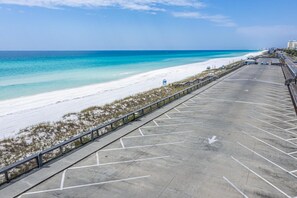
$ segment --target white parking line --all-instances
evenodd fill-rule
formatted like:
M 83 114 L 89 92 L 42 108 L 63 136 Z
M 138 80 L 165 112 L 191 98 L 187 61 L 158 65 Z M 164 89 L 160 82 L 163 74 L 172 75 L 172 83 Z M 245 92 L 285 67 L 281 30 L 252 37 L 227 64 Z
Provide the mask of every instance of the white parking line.
M 122 179 L 117 180 L 113 180 L 102 182 L 95 183 L 80 185 L 67 187 L 63 188 L 66 190 L 67 189 L 71 189 L 84 187 L 98 185 L 102 184 L 106 184 L 118 182 L 128 181 L 138 179 L 146 178 L 150 177 L 150 175 L 146 175 L 144 176 L 133 177 Z
M 286 153 L 289 155 L 291 155 L 297 153 L 297 151 L 293 151 L 295 152 Z
M 288 122 L 297 121 L 297 119 L 292 119 L 287 121 L 285 122 Z M 295 126 L 296 126 L 296 125 L 295 124 Z
M 286 139 L 286 141 L 289 141 L 296 140 L 297 138 L 289 138 L 291 139 Z
M 287 173 L 295 177 L 296 179 L 297 177 L 297 176 L 291 174 L 289 170 L 288 172 L 288 170 L 273 162 L 260 154 L 244 145 L 239 142 L 237 142 L 239 145 L 255 154 L 265 160 L 276 166 Z
M 294 109 L 293 106 L 294 105 L 288 104 L 290 105 L 286 104 L 280 104 L 278 105 L 284 108 L 285 108 L 286 111 L 289 111 Z
M 140 127 L 139 129 L 139 133 L 140 131 L 141 136 L 145 136 L 144 135 L 142 131 Z
M 285 129 L 273 124 L 266 121 L 264 121 L 260 119 L 253 117 L 253 118 L 262 122 L 270 125 L 280 129 L 283 130 L 287 130 Z M 293 126 L 294 126 L 294 125 L 290 123 L 286 123 L 283 121 L 274 117 L 267 115 L 263 113 L 260 113 L 263 115 L 267 117 L 269 117 L 277 120 L 281 122 L 284 122 L 285 124 L 289 124 Z M 289 133 L 293 133 L 293 134 L 295 133 L 291 132 Z M 250 117 L 252 117 L 251 115 Z
M 19 198 L 20 198 L 24 195 L 28 195 L 37 194 L 49 192 L 57 191 L 61 191 L 61 189 L 60 188 L 56 188 L 56 189 L 42 190 L 42 191 L 28 192 L 23 194 L 18 197 Z
M 240 131 L 243 133 L 250 137 L 251 137 L 269 146 L 279 151 L 284 154 L 288 154 L 284 151 L 283 151 L 280 149 L 262 140 L 254 136 L 250 135 L 247 133 L 243 131 Z
M 184 115 L 183 116 L 183 112 L 179 113 L 175 112 L 170 112 L 169 114 L 168 112 L 168 117 L 170 114 L 170 119 L 168 118 L 157 118 L 157 120 L 168 120 L 183 119 L 187 119 L 190 117 L 186 115 Z M 179 117 L 180 114 L 182 114 L 182 116 Z M 177 117 L 173 117 L 176 115 L 177 115 Z
M 225 81 L 250 81 L 259 82 L 266 83 L 270 84 L 283 86 L 283 84 L 270 81 L 259 80 L 251 79 L 225 79 Z
M 159 156 L 161 157 L 156 157 L 146 158 L 131 160 L 120 161 L 104 163 L 92 165 L 78 166 L 74 167 L 70 167 L 69 170 L 81 169 L 86 168 L 102 166 L 111 165 L 120 164 L 136 162 L 147 161 L 159 159 L 162 159 L 170 157 L 171 156 Z
M 195 103 L 197 102 L 192 99 L 190 99 L 188 100 L 194 103 Z
M 253 125 L 249 123 L 245 123 L 248 125 L 262 131 L 271 135 L 275 137 L 276 137 L 281 140 L 285 141 L 287 140 L 279 136 L 265 130 Z
M 295 117 L 295 113 L 293 112 L 288 113 L 284 114 L 285 116 L 292 115 L 292 113 Z
M 166 113 L 165 112 L 165 116 L 170 119 L 172 118 Z
M 293 128 L 290 128 L 284 129 L 276 125 L 270 123 L 266 121 L 260 119 L 253 116 L 248 116 L 250 117 L 264 123 L 268 124 L 277 128 L 285 131 L 293 134 L 295 133 L 291 132 L 286 130 L 289 130 Z
M 288 142 L 288 143 L 293 145 L 296 146 L 297 146 L 297 144 L 296 144 L 292 142 L 288 141 L 285 139 L 279 136 L 265 130 L 260 128 L 248 123 L 246 123 L 246 124 L 251 126 L 257 129 L 269 134 L 280 139 L 281 140 Z
M 192 113 L 196 111 L 194 111 L 181 111 L 178 113 Z
M 179 132 L 174 132 L 166 133 L 152 134 L 140 136 L 139 135 L 137 136 L 131 136 L 123 137 L 123 139 L 138 138 L 147 137 L 158 136 L 162 136 L 174 134 L 181 134 L 188 133 L 192 133 L 195 131 L 181 131 Z
M 158 122 L 157 124 L 156 120 L 153 120 L 153 121 L 157 127 L 159 127 Z
M 264 181 L 271 186 L 284 195 L 289 198 L 291 198 L 291 197 L 277 187 L 270 182 L 254 171 L 252 170 L 244 164 L 232 156 L 231 157 L 232 159 L 245 168 L 251 172 Z
M 268 108 L 269 108 L 273 107 L 271 108 L 275 108 L 279 110 L 280 111 L 284 110 L 284 109 L 279 107 L 275 105 L 268 105 L 266 106 L 264 105 L 259 107 L 267 109 Z M 277 111 L 273 109 L 271 109 L 274 111 Z
M 297 134 L 293 132 L 292 132 L 288 130 L 292 128 L 284 129 L 278 126 L 268 122 L 262 120 L 254 117 L 253 118 L 260 121 L 261 122 L 265 123 L 281 130 L 291 134 L 297 136 Z M 281 121 L 281 120 L 274 118 L 265 114 L 261 113 L 262 115 L 273 118 L 274 119 L 278 120 L 281 122 L 283 122 L 287 124 L 294 125 L 292 124 L 284 122 L 286 121 Z
M 180 113 L 180 111 L 176 108 L 174 108 L 176 111 Z
M 174 109 L 179 113 L 190 113 L 194 111 L 180 111 L 179 109 L 175 108 Z
M 120 138 L 120 142 L 122 146 L 123 149 L 125 149 L 125 148 L 122 138 Z
M 190 124 L 194 124 L 203 123 L 201 122 L 183 122 L 185 123 L 177 124 L 170 124 L 166 125 L 152 126 L 143 126 L 141 127 L 142 129 L 147 128 L 162 127 L 163 127 L 178 126 Z
M 192 107 L 196 108 L 200 108 L 204 106 L 199 104 L 197 105 L 191 105 L 187 107 L 191 107 L 192 109 Z M 183 112 L 194 112 L 192 111 L 180 111 Z
M 190 107 L 184 103 L 182 104 L 186 107 Z
M 296 127 L 294 127 L 286 129 L 286 130 L 290 130 L 297 129 L 297 125 Z
M 159 146 L 170 145 L 181 144 L 185 142 L 186 141 L 181 141 L 177 142 L 172 142 L 164 143 L 149 145 L 134 146 L 130 147 L 125 147 L 125 149 L 129 149 L 142 148 L 150 147 Z M 119 150 L 123 150 L 123 148 L 110 148 L 112 149 L 108 149 L 100 150 L 100 152 L 111 151 Z
M 223 175 L 223 179 L 227 182 L 238 192 L 245 198 L 248 198 L 248 196 L 243 193 L 240 189 L 237 188 L 239 187 L 237 187 L 230 181 L 224 176 Z
M 144 176 L 132 177 L 128 178 L 115 180 L 111 180 L 103 182 L 99 182 L 95 183 L 81 185 L 66 187 L 62 189 L 65 190 L 79 188 L 91 186 L 106 184 L 114 183 L 119 182 L 134 180 L 139 179 L 146 178 L 150 177 L 150 175 L 146 175 Z M 60 187 L 55 189 L 43 190 L 41 191 L 29 192 L 22 194 L 20 197 L 23 195 L 28 195 L 44 193 L 48 192 L 61 191 Z
M 266 111 L 270 111 L 272 113 L 277 114 L 281 116 L 285 116 L 289 118 L 292 118 L 290 117 L 285 114 L 280 113 L 276 111 L 269 109 L 271 108 L 267 108 L 264 106 L 259 106 L 258 108 L 264 109 Z
M 96 161 L 98 166 L 100 163 L 99 158 L 99 154 L 100 153 L 96 152 Z
M 63 190 L 64 184 L 65 176 L 67 169 L 63 171 L 60 185 L 60 190 Z
M 296 160 L 297 160 L 297 158 L 293 156 L 289 155 L 284 151 L 266 142 L 254 136 L 250 135 L 243 131 L 240 131 L 250 137 L 255 139 L 263 143 L 264 144 L 265 144 L 284 154 L 287 155 L 292 158 Z
M 289 123 L 286 122 L 288 121 L 284 121 L 276 117 L 269 115 L 266 114 L 262 112 L 259 114 L 261 114 L 267 117 L 277 120 L 281 122 L 284 122 L 285 124 L 289 124 L 293 126 L 295 126 L 293 124 Z M 282 128 L 281 128 L 281 129 L 285 130 Z
M 275 107 L 275 106 L 268 104 L 264 103 L 260 103 L 245 101 L 235 100 L 237 101 L 233 100 L 229 100 L 214 98 L 208 97 L 210 98 L 203 98 L 199 97 L 197 98 L 206 99 L 210 99 L 221 102 L 230 102 L 237 103 L 250 104 L 257 105 L 266 106 L 270 106 Z

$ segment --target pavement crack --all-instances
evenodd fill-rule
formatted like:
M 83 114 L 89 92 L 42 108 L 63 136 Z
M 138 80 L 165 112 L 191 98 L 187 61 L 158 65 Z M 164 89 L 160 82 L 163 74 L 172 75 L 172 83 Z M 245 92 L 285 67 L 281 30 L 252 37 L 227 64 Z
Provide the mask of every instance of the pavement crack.
M 162 191 L 158 196 L 158 198 L 160 198 L 164 192 L 172 182 L 174 180 L 175 176 L 175 174 L 168 184 L 164 187 Z

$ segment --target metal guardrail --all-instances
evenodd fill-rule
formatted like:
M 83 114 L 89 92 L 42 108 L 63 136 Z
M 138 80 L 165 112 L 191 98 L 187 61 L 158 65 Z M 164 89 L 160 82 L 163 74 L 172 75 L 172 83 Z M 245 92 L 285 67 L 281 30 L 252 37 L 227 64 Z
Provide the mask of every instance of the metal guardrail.
M 282 68 L 285 78 L 285 85 L 287 85 L 289 90 L 290 94 L 295 110 L 295 111 L 297 115 L 297 65 L 286 55 L 282 53 L 278 53 L 278 56 L 282 61 L 284 65 L 283 64 Z
M 297 75 L 297 64 L 293 62 L 293 60 L 291 58 L 284 54 L 278 53 L 278 57 L 283 60 L 284 64 L 285 63 L 289 70 L 291 74 L 291 78 L 294 79 L 296 79 Z
M 297 76 L 297 66 L 291 59 L 287 57 L 285 60 L 285 62 L 286 64 L 289 69 L 290 73 L 291 73 L 293 78 L 295 79 Z
M 239 68 L 245 64 L 240 63 L 239 64 L 232 67 L 232 68 L 217 76 L 208 77 L 199 83 L 153 103 L 133 112 L 120 117 L 105 124 L 103 124 L 79 135 L 71 138 L 52 147 L 30 156 L 12 164 L 1 169 L 0 170 L 0 177 L 2 177 L 2 181 L 0 181 L 0 185 L 7 183 L 14 179 L 35 169 L 40 168 L 45 164 L 51 161 L 60 157 L 65 154 L 78 148 L 88 143 L 93 141 L 98 138 L 107 133 L 115 130 L 141 117 L 150 113 L 155 110 L 160 108 L 184 96 L 219 78 Z

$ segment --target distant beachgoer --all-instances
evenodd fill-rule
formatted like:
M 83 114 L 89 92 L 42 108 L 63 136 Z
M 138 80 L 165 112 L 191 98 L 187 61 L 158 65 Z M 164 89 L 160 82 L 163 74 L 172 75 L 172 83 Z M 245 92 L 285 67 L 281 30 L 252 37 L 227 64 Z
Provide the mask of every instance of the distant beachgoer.
M 165 79 L 163 79 L 163 86 L 166 86 L 167 84 L 167 80 Z

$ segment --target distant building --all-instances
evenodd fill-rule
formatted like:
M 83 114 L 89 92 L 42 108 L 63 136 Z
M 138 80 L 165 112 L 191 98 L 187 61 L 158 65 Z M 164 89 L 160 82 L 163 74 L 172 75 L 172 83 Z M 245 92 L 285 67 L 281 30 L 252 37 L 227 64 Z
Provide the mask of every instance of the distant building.
M 291 40 L 293 41 L 289 41 L 288 44 L 287 48 L 290 49 L 297 49 L 297 41 L 295 40 Z

